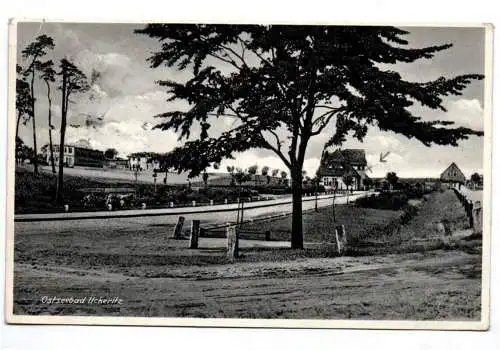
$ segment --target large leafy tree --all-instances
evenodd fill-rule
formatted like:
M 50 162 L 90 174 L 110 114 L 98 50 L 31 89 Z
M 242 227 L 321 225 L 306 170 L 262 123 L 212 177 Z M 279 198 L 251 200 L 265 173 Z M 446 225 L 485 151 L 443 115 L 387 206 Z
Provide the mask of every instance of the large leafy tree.
M 83 72 L 74 64 L 64 57 L 60 62 L 60 71 L 56 74 L 60 75 L 61 83 L 59 87 L 61 91 L 61 115 L 60 138 L 58 176 L 56 190 L 56 201 L 61 202 L 63 191 L 64 153 L 65 137 L 67 122 L 67 115 L 70 98 L 73 94 L 87 91 L 89 88 L 87 78 Z
M 37 67 L 40 73 L 40 77 L 45 83 L 47 90 L 48 111 L 49 141 L 50 162 L 52 169 L 52 171 L 55 175 L 56 169 L 54 159 L 53 142 L 52 135 L 52 131 L 55 127 L 52 123 L 52 107 L 51 88 L 51 84 L 55 82 L 55 77 L 56 73 L 54 69 L 54 65 L 52 59 L 44 62 L 40 62 Z
M 36 125 L 35 100 L 36 102 L 35 93 L 35 81 L 37 70 L 41 63 L 40 59 L 47 54 L 48 50 L 52 50 L 55 45 L 53 40 L 51 37 L 44 34 L 39 36 L 22 51 L 22 58 L 29 61 L 29 65 L 25 72 L 25 73 L 30 79 L 31 113 L 31 118 L 33 134 L 33 148 L 36 155 L 37 150 Z M 33 161 L 34 165 L 34 174 L 38 176 L 38 164 L 37 157 L 34 157 Z
M 292 248 L 303 248 L 302 219 L 302 170 L 309 140 L 322 133 L 328 133 L 329 138 L 325 146 L 340 144 L 351 134 L 362 141 L 370 126 L 418 139 L 427 146 L 434 144 L 455 146 L 470 135 L 482 135 L 482 132 L 462 127 L 453 127 L 451 122 L 438 120 L 427 121 L 411 112 L 410 107 L 416 103 L 432 109 L 445 110 L 442 99 L 449 94 L 459 95 L 473 79 L 482 79 L 481 75 L 471 74 L 425 82 L 406 81 L 396 72 L 382 67 L 400 62 L 410 63 L 420 59 L 430 59 L 438 52 L 450 48 L 452 44 L 410 49 L 404 37 L 409 32 L 393 27 L 350 26 L 222 25 L 167 24 L 149 24 L 136 32 L 158 40 L 162 46 L 148 58 L 152 68 L 167 66 L 191 72 L 190 78 L 185 81 L 158 81 L 159 85 L 165 87 L 171 95 L 170 101 L 179 100 L 189 103 L 189 109 L 167 112 L 157 116 L 164 120 L 155 127 L 162 129 L 180 131 L 180 139 L 189 139 L 192 130 L 200 129 L 199 140 L 189 140 L 171 153 L 178 170 L 187 170 L 196 175 L 211 164 L 252 148 L 263 148 L 274 152 L 288 168 L 291 175 L 293 197 Z M 209 134 L 211 120 L 223 117 L 235 118 L 234 126 L 219 135 Z

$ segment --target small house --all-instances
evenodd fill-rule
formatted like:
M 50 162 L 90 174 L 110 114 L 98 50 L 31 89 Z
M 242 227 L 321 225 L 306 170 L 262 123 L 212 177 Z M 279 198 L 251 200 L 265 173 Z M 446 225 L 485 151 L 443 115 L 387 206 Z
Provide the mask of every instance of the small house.
M 453 187 L 459 188 L 466 183 L 466 178 L 462 171 L 461 170 L 457 165 L 457 164 L 453 162 L 453 163 L 448 166 L 443 172 L 440 176 L 440 181 L 443 183 L 447 183 L 450 188 Z

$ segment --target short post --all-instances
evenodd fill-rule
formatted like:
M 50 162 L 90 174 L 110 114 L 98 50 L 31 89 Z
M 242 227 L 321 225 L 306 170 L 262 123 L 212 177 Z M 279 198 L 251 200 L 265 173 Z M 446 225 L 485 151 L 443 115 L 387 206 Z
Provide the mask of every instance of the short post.
M 172 238 L 177 239 L 183 238 L 182 237 L 182 230 L 185 219 L 183 216 L 179 216 L 178 221 L 174 229 L 173 236 L 172 234 Z
M 224 204 L 228 204 L 228 200 L 227 198 L 224 200 Z
M 169 203 L 171 209 L 172 208 L 174 207 L 174 203 L 172 202 Z
M 238 239 L 236 226 L 232 225 L 231 225 L 227 227 L 227 243 L 228 247 L 227 252 L 227 257 L 230 262 L 231 262 L 235 261 L 233 260 L 238 257 Z
M 107 207 L 109 211 L 112 211 L 113 207 L 112 204 L 108 204 Z
M 69 205 L 65 204 L 67 205 L 64 205 L 64 210 L 65 212 L 69 212 Z
M 335 232 L 337 248 L 339 255 L 342 255 L 346 248 L 347 242 L 345 227 L 344 225 L 339 225 L 335 227 Z
M 146 209 L 147 206 L 146 203 L 142 203 L 141 205 L 142 209 Z
M 265 241 L 270 241 L 271 239 L 271 233 L 268 229 L 265 233 Z
M 192 206 L 195 207 L 196 206 L 196 202 L 194 199 L 192 202 Z
M 197 249 L 198 247 L 198 239 L 200 231 L 200 220 L 192 220 L 191 230 L 190 241 L 190 249 Z
M 212 200 L 210 200 L 210 206 L 213 206 L 214 205 L 214 201 Z

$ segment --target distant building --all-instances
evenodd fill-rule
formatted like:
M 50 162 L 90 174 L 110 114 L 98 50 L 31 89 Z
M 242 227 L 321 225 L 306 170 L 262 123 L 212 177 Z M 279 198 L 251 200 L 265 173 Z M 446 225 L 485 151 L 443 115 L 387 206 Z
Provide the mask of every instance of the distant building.
M 133 153 L 128 156 L 128 167 L 131 169 L 137 169 L 142 171 L 150 169 L 155 170 L 160 170 L 160 162 L 158 159 L 159 155 L 154 153 L 142 152 L 144 153 Z
M 323 153 L 317 174 L 320 179 L 320 183 L 327 189 L 337 188 L 338 189 L 347 189 L 347 187 L 358 190 L 362 189 L 364 185 L 363 182 L 368 177 L 365 170 L 367 165 L 365 151 L 361 149 L 337 149 L 332 152 L 325 150 Z M 352 176 L 354 182 L 348 186 L 345 182 L 345 178 L 348 175 Z
M 117 158 L 113 159 L 106 159 L 104 163 L 106 167 L 113 169 L 128 169 L 129 167 L 129 160 L 127 159 L 120 158 Z
M 440 181 L 444 183 L 448 183 L 451 186 L 455 187 L 463 185 L 466 183 L 466 177 L 454 161 L 451 165 L 446 168 L 440 176 Z
M 96 150 L 90 148 L 80 147 L 71 144 L 64 146 L 64 158 L 62 159 L 64 166 L 69 167 L 79 166 L 96 167 L 102 168 L 104 164 L 104 154 L 102 151 Z M 57 166 L 59 163 L 59 155 L 60 148 L 58 144 L 54 144 L 53 147 L 54 162 Z M 49 147 L 44 147 L 42 152 L 44 160 L 49 164 L 51 164 L 50 153 Z

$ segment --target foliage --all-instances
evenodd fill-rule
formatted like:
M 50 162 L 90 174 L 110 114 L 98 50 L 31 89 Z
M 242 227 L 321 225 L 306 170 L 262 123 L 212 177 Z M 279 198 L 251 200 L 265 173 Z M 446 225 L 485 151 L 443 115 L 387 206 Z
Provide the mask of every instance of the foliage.
M 83 72 L 74 64 L 65 58 L 60 60 L 60 71 L 56 74 L 61 77 L 61 83 L 59 87 L 62 95 L 61 100 L 61 115 L 59 159 L 63 159 L 64 157 L 65 134 L 66 130 L 68 109 L 71 95 L 77 93 L 82 93 L 90 89 L 87 78 Z M 63 174 L 64 169 L 62 160 L 59 163 L 58 178 L 56 190 L 56 199 L 58 202 L 62 202 L 63 190 L 63 183 L 64 179 Z
M 19 162 L 23 162 L 26 160 L 32 160 L 34 157 L 34 153 L 35 155 L 33 148 L 30 147 L 25 145 L 21 138 L 17 137 L 16 140 L 16 160 Z
M 472 183 L 476 185 L 481 184 L 482 179 L 481 178 L 480 174 L 476 172 L 472 174 L 470 179 Z
M 396 188 L 397 184 L 398 184 L 399 178 L 396 174 L 395 172 L 388 172 L 386 176 L 386 179 L 392 187 L 392 188 Z
M 158 81 L 171 95 L 168 101 L 180 100 L 188 103 L 189 109 L 165 112 L 156 116 L 163 119 L 155 128 L 179 132 L 179 140 L 187 139 L 185 143 L 171 152 L 169 156 L 176 169 L 197 175 L 212 164 L 232 157 L 235 153 L 254 148 L 263 148 L 275 153 L 290 171 L 294 195 L 293 216 L 295 221 L 292 237 L 292 247 L 302 248 L 301 194 L 302 172 L 307 146 L 311 138 L 323 133 L 328 133 L 325 147 L 344 142 L 349 134 L 362 141 L 370 126 L 418 139 L 427 146 L 434 144 L 457 146 L 459 141 L 484 132 L 462 127 L 452 127 L 453 122 L 439 120 L 427 121 L 411 113 L 409 109 L 415 102 L 431 109 L 445 110 L 443 98 L 449 95 L 460 95 L 471 81 L 482 79 L 483 75 L 471 74 L 425 82 L 409 82 L 398 73 L 381 67 L 400 62 L 410 63 L 420 59 L 432 59 L 435 54 L 452 46 L 448 44 L 426 47 L 418 49 L 409 48 L 404 36 L 409 32 L 393 27 L 355 26 L 301 26 L 279 25 L 149 24 L 135 32 L 158 40 L 162 46 L 147 59 L 153 69 L 164 65 L 182 70 L 190 70 L 192 74 L 185 82 Z M 225 117 L 235 118 L 234 126 L 217 137 L 209 136 L 210 120 Z M 196 141 L 189 140 L 194 125 L 199 126 L 200 133 Z
M 263 168 L 262 166 L 261 173 L 264 176 L 268 176 L 270 170 L 269 166 L 264 166 Z M 269 183 L 269 180 L 268 181 Z
M 256 175 L 258 171 L 259 166 L 257 165 L 252 165 L 254 166 L 250 166 L 247 171 L 251 175 Z
M 347 187 L 348 188 L 353 185 L 354 177 L 351 172 L 347 172 L 343 174 L 342 179 L 345 184 Z
M 42 63 L 39 59 L 47 54 L 48 50 L 52 50 L 55 46 L 54 42 L 52 38 L 44 34 L 37 37 L 35 40 L 22 50 L 22 58 L 29 61 L 29 66 L 24 72 L 25 76 L 30 78 L 29 89 L 30 87 L 30 104 L 31 102 L 30 114 L 32 123 L 33 135 L 33 148 L 36 153 L 37 149 L 36 124 L 35 101 L 35 84 L 36 72 L 42 68 Z M 38 162 L 37 157 L 33 157 L 34 165 L 34 174 L 38 176 Z
M 18 132 L 19 124 L 22 121 L 24 125 L 28 122 L 32 115 L 32 98 L 30 92 L 30 86 L 29 84 L 22 75 L 23 73 L 23 69 L 20 65 L 16 65 L 16 71 L 18 75 L 21 75 L 21 77 L 16 78 L 16 106 L 17 116 L 16 137 L 18 136 Z
M 109 148 L 105 150 L 104 155 L 106 159 L 116 159 L 114 158 L 118 155 L 118 151 L 114 148 Z
M 366 208 L 378 209 L 395 210 L 400 210 L 407 204 L 408 200 L 408 196 L 403 193 L 391 193 L 385 192 L 378 195 L 373 195 L 359 198 L 355 200 L 355 205 L 359 207 Z

